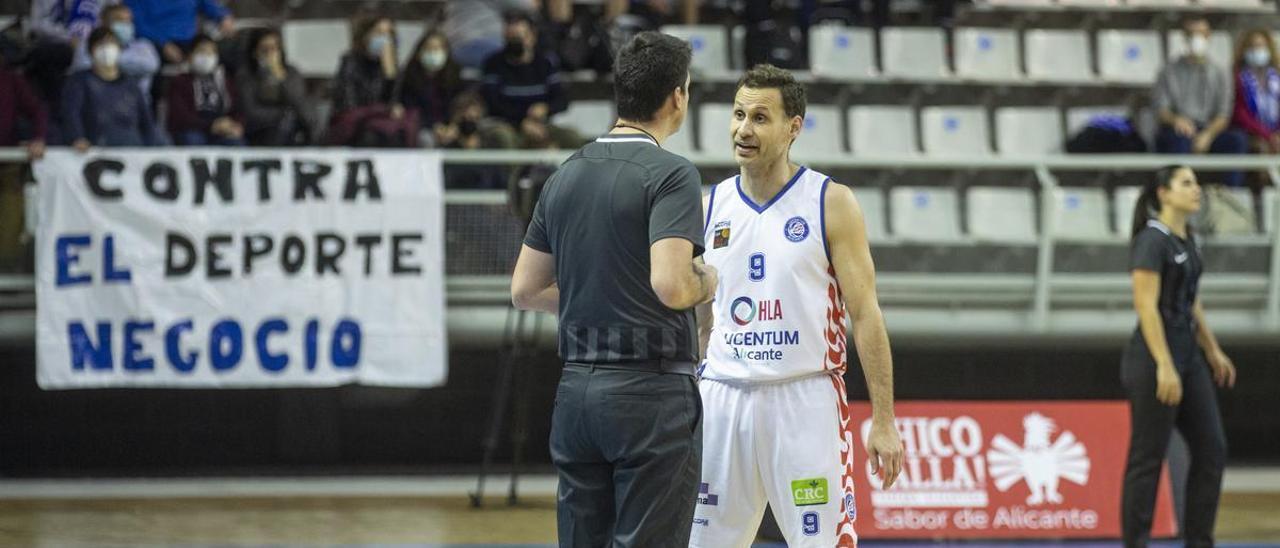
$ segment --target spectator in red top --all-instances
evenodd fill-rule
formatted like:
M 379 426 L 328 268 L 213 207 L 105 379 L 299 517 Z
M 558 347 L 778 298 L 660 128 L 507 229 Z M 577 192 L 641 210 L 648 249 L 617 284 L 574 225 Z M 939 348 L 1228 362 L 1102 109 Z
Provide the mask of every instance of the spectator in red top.
M 190 71 L 175 77 L 168 87 L 168 128 L 175 144 L 182 146 L 244 146 L 244 129 L 239 117 L 232 80 L 225 72 L 220 64 L 216 44 L 210 37 L 201 35 L 193 39 L 188 59 Z
M 32 159 L 39 159 L 44 155 L 44 140 L 47 129 L 47 112 L 23 77 L 0 62 L 0 146 L 7 147 L 15 146 L 25 141 L 28 152 Z M 9 163 L 0 165 L 0 271 L 17 271 L 24 255 L 22 243 L 24 206 L 21 174 L 22 164 Z
M 1280 61 L 1277 57 L 1274 41 L 1268 31 L 1255 29 L 1245 33 L 1238 45 L 1234 61 L 1235 75 L 1235 104 L 1233 114 L 1233 122 L 1235 126 L 1249 135 L 1252 150 L 1273 154 L 1280 153 Z

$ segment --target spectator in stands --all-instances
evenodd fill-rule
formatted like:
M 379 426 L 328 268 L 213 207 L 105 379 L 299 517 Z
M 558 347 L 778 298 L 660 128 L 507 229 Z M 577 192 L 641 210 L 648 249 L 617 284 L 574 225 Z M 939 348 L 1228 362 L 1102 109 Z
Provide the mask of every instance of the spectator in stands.
M 44 154 L 47 123 L 47 112 L 22 75 L 0 62 L 0 147 L 14 147 L 24 142 L 31 159 L 40 159 Z M 24 166 L 16 163 L 0 164 L 0 272 L 17 270 L 23 255 L 23 249 L 20 241 L 23 231 L 24 204 L 21 174 Z
M 446 129 L 437 145 L 440 148 L 471 150 L 480 149 L 508 149 L 516 146 L 516 138 L 508 125 L 488 118 L 484 101 L 476 92 L 468 91 L 460 94 L 454 101 L 450 110 L 452 114 Z M 494 189 L 505 188 L 507 181 L 507 170 L 501 167 L 478 165 L 447 165 L 444 169 L 446 188 Z
M 61 96 L 62 87 L 76 49 L 85 42 L 90 33 L 97 25 L 101 9 L 109 0 L 32 0 L 30 16 L 27 25 L 31 35 L 31 47 L 26 62 L 28 76 L 38 94 L 47 104 L 56 105 Z
M 155 46 L 147 40 L 137 37 L 130 8 L 122 4 L 113 4 L 103 8 L 101 14 L 101 26 L 111 29 L 122 45 L 118 64 L 123 74 L 138 81 L 145 97 L 150 97 L 153 80 L 160 67 L 160 58 Z M 81 43 L 76 50 L 71 68 L 73 72 L 92 69 L 92 61 L 86 44 Z
M 90 34 L 87 44 L 94 63 L 91 70 L 77 72 L 69 77 L 64 87 L 61 105 L 64 138 L 81 152 L 92 146 L 123 147 L 150 146 L 162 146 L 167 144 L 167 140 L 154 121 L 148 100 L 144 97 L 137 82 L 123 74 L 118 63 L 121 50 L 121 43 L 110 28 L 99 27 Z
M 166 63 L 179 64 L 185 57 L 184 53 L 197 33 L 197 24 L 200 16 L 218 24 L 220 33 L 224 36 L 229 36 L 234 30 L 234 18 L 220 0 L 123 0 L 133 10 L 138 35 L 154 43 L 160 50 Z
M 456 137 L 457 129 L 450 121 L 450 106 L 464 89 L 460 67 L 451 55 L 447 37 L 440 30 L 431 30 L 417 43 L 404 68 L 398 95 L 400 103 L 419 112 L 422 133 L 428 138 L 423 140 L 435 146 L 445 146 Z
M 235 80 L 237 84 L 239 105 L 244 117 L 245 133 L 248 142 L 255 146 L 294 146 L 315 142 L 319 136 L 319 123 L 315 110 L 308 100 L 304 81 L 298 72 L 286 62 L 280 33 L 277 29 L 260 30 L 252 35 L 248 43 L 248 54 Z
M 1201 153 L 1242 154 L 1248 150 L 1245 136 L 1229 127 L 1232 111 L 1232 91 L 1227 69 L 1214 64 L 1207 56 L 1210 32 L 1209 22 L 1202 17 L 1193 17 L 1186 20 L 1183 27 L 1189 48 L 1188 53 L 1165 67 L 1160 73 L 1154 91 L 1154 105 L 1157 109 L 1161 125 L 1156 139 L 1158 152 L 1180 154 Z M 1231 173 L 1226 182 L 1231 185 L 1239 185 L 1243 174 Z
M 204 35 L 198 35 L 192 40 L 188 60 L 189 71 L 174 77 L 168 86 L 167 101 L 168 108 L 167 125 L 172 138 L 178 146 L 244 146 L 244 128 L 239 120 L 234 83 L 220 65 L 217 47 L 213 39 Z
M 394 28 L 391 20 L 385 17 L 359 18 L 354 24 L 353 49 L 343 56 L 334 82 L 333 115 L 326 140 L 332 145 L 417 147 L 418 117 L 417 109 L 406 109 L 395 95 L 399 75 Z
M 537 38 L 531 17 L 524 12 L 512 12 L 507 15 L 504 33 L 506 44 L 502 52 L 492 55 L 484 64 L 482 89 L 489 111 L 515 128 L 523 148 L 575 148 L 581 144 L 581 137 L 571 130 L 557 127 L 549 123 L 549 117 L 566 109 L 569 103 L 555 55 L 537 52 Z
M 479 68 L 486 59 L 503 48 L 503 14 L 512 11 L 533 11 L 537 6 L 539 0 L 448 0 L 445 6 L 445 31 L 455 59 L 462 67 Z
M 1235 127 L 1249 135 L 1252 149 L 1260 152 L 1272 154 L 1280 153 L 1280 61 L 1277 57 L 1275 44 L 1269 32 L 1258 29 L 1247 32 L 1241 39 L 1235 55 L 1236 92 L 1233 119 Z

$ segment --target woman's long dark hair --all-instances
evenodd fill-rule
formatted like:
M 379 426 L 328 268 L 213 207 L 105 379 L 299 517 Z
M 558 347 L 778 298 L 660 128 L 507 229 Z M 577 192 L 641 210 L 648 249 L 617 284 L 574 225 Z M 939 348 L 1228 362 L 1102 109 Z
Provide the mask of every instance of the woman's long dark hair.
M 1146 183 L 1135 205 L 1132 218 L 1131 239 L 1136 237 L 1147 225 L 1150 220 L 1156 218 L 1160 212 L 1161 206 L 1158 195 L 1159 189 L 1164 188 L 1170 188 L 1174 176 L 1178 171 L 1187 167 L 1183 165 L 1170 165 L 1159 169 Z
M 250 35 L 245 52 L 244 63 L 250 70 L 252 74 L 257 74 L 261 68 L 256 53 L 259 44 L 268 37 L 274 36 L 279 43 L 282 65 L 288 67 L 288 60 L 281 32 L 278 28 L 270 27 L 266 28 L 254 29 Z

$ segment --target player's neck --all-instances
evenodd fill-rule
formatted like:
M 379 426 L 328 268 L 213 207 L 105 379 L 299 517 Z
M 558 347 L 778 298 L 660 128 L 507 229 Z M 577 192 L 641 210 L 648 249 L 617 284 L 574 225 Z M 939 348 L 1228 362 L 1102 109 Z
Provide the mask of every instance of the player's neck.
M 1176 211 L 1169 207 L 1165 207 L 1160 211 L 1157 220 L 1166 226 L 1176 235 L 1185 239 L 1187 234 L 1188 215 L 1182 212 Z
M 799 165 L 791 163 L 786 157 L 766 166 L 760 166 L 756 168 L 744 166 L 740 171 L 742 187 L 749 197 L 757 203 L 764 203 L 776 196 L 799 169 Z
M 656 118 L 652 121 L 648 122 L 639 122 L 618 118 L 609 134 L 613 135 L 624 134 L 631 134 L 648 136 L 656 140 L 659 147 L 674 132 L 667 128 L 661 119 Z

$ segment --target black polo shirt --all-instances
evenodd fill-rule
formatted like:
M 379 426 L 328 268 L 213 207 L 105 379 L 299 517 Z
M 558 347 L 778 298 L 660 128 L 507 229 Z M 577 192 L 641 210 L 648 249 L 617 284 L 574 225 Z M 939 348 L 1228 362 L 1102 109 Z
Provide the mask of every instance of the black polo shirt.
M 603 136 L 576 152 L 550 177 L 543 190 L 524 241 L 528 247 L 553 254 L 559 291 L 560 355 L 566 362 L 620 363 L 661 359 L 696 362 L 698 345 L 693 310 L 675 311 L 661 303 L 651 286 L 650 244 L 673 236 L 693 242 L 695 258 L 703 253 L 702 232 L 701 180 L 697 169 L 686 159 L 660 148 L 655 141 L 644 135 L 616 134 Z

